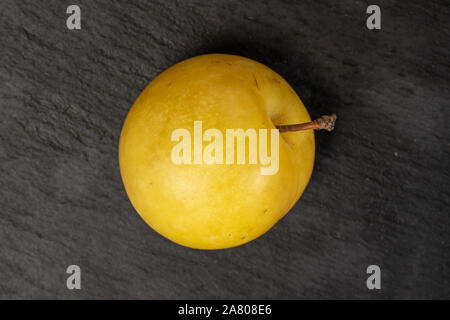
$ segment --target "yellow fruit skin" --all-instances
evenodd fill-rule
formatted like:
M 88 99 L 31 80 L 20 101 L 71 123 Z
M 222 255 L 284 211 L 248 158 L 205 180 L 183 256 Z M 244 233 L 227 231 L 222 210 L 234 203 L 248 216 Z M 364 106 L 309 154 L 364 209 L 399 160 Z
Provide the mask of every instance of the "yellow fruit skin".
M 171 134 L 176 129 L 182 128 L 189 129 L 193 138 L 193 123 L 197 120 L 203 121 L 203 132 L 209 128 L 219 129 L 223 134 L 225 143 L 225 130 L 238 128 L 273 129 L 275 125 L 301 123 L 311 121 L 309 114 L 296 93 L 282 77 L 261 63 L 239 56 L 220 54 L 211 54 L 194 57 L 181 62 L 166 70 L 150 83 L 135 102 L 126 119 L 121 134 L 119 146 L 120 169 L 124 185 L 131 203 L 146 223 L 163 236 L 181 245 L 199 249 L 219 249 L 237 246 L 253 240 L 266 232 L 291 209 L 303 192 L 310 178 L 313 169 L 315 149 L 314 134 L 312 130 L 296 132 L 280 133 L 278 173 L 273 175 L 260 175 L 261 164 L 174 164 L 171 159 L 171 150 L 177 142 L 171 141 Z M 207 143 L 203 141 L 203 149 Z

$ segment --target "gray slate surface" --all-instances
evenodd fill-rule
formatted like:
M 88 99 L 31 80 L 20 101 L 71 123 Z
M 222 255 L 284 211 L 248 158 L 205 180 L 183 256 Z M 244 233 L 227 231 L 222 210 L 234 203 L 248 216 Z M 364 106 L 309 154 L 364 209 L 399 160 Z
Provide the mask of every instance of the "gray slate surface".
M 0 298 L 145 298 L 154 299 L 177 298 L 450 298 L 449 159 L 450 7 L 446 1 L 376 1 L 382 8 L 382 31 L 373 32 L 365 28 L 367 1 L 211 1 L 75 1 L 82 9 L 82 30 L 72 32 L 66 28 L 66 8 L 70 3 L 63 1 L 2 1 L 0 22 L 0 167 Z M 211 52 L 240 54 L 265 63 L 286 78 L 299 94 L 313 117 L 334 111 L 340 116 L 334 134 L 318 133 L 316 163 L 311 183 L 293 210 L 262 238 L 233 250 L 201 251 L 181 247 L 157 235 L 136 214 L 126 196 L 119 173 L 117 147 L 121 127 L 129 108 L 146 85 L 164 69 L 185 58 Z M 66 267 L 74 263 L 82 268 L 82 291 L 66 290 Z M 366 287 L 366 267 L 378 263 L 382 271 L 382 291 L 369 291 Z

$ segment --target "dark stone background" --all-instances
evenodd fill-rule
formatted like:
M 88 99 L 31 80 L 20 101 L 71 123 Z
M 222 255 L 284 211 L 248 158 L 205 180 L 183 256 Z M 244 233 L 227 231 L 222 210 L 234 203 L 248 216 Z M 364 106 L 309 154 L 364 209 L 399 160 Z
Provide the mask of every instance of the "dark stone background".
M 450 5 L 444 1 L 375 1 L 382 9 L 382 31 L 370 31 L 365 27 L 367 1 L 335 1 L 211 1 L 74 1 L 82 9 L 82 30 L 72 32 L 66 28 L 66 9 L 73 1 L 27 1 L 2 0 L 0 23 L 0 122 L 0 191 L 0 298 L 194 298 L 450 298 L 449 155 Z M 133 102 L 149 82 L 166 68 L 187 57 L 215 52 L 240 54 L 263 62 L 284 76 L 299 94 L 313 117 L 334 111 L 340 116 L 334 134 L 318 133 L 316 164 L 310 185 L 292 211 L 268 233 L 243 247 L 218 251 L 200 251 L 181 247 L 156 234 L 139 218 L 127 198 L 119 174 L 117 147 L 122 123 Z M 72 263 L 82 268 L 82 291 L 67 291 L 65 269 Z M 382 289 L 376 292 L 366 289 L 366 267 L 371 264 L 381 265 Z

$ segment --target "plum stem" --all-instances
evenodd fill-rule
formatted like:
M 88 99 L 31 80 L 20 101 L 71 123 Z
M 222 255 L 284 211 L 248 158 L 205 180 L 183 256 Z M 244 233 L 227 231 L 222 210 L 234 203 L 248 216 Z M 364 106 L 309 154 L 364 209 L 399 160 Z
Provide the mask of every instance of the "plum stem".
M 276 128 L 281 132 L 288 132 L 306 130 L 322 130 L 333 131 L 337 117 L 336 114 L 329 115 L 324 115 L 320 117 L 313 121 L 305 123 L 288 125 L 277 125 Z

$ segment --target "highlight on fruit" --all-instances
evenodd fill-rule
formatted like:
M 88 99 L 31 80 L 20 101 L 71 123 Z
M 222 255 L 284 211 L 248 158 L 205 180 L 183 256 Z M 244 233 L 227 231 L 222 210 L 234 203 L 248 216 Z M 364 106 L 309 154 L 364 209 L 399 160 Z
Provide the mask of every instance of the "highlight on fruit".
M 198 249 L 221 249 L 235 247 L 254 240 L 269 231 L 297 202 L 307 186 L 312 174 L 315 155 L 314 130 L 333 130 L 337 118 L 335 114 L 324 116 L 312 121 L 306 108 L 295 91 L 280 75 L 261 63 L 244 57 L 225 54 L 209 54 L 191 58 L 176 64 L 159 75 L 145 88 L 131 108 L 124 122 L 119 143 L 119 159 L 120 171 L 126 192 L 133 206 L 145 222 L 154 230 L 166 238 L 180 245 Z

